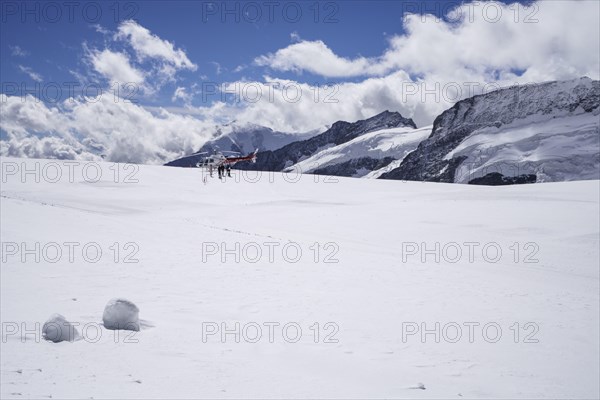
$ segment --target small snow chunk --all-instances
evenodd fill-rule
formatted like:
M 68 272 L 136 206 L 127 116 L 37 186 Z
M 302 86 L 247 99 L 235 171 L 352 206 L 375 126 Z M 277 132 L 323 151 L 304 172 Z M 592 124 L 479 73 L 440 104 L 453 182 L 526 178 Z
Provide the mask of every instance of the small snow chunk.
M 56 343 L 66 341 L 73 342 L 79 338 L 79 334 L 76 328 L 61 315 L 59 314 L 54 314 L 43 324 L 42 333 L 44 339 Z
M 126 330 L 139 331 L 140 329 L 139 316 L 139 309 L 135 304 L 128 300 L 121 298 L 110 299 L 104 310 L 103 317 L 103 323 L 105 328 L 113 330 Z
M 424 384 L 419 382 L 416 386 L 409 387 L 409 389 L 415 389 L 422 390 L 426 390 L 425 386 Z

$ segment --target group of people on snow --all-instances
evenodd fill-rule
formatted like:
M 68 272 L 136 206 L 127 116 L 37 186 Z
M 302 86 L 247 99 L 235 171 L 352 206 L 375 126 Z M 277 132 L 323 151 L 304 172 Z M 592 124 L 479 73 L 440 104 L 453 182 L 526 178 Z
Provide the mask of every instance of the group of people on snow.
M 227 171 L 227 177 L 231 177 L 231 167 L 228 163 L 226 167 L 224 164 L 222 164 L 217 167 L 219 179 L 224 178 Z
M 225 177 L 227 173 L 227 177 L 231 177 L 231 165 L 229 164 L 226 165 L 222 164 L 217 166 L 217 170 L 219 179 L 225 178 Z M 209 165 L 208 167 L 210 176 L 211 178 L 213 175 L 213 165 Z

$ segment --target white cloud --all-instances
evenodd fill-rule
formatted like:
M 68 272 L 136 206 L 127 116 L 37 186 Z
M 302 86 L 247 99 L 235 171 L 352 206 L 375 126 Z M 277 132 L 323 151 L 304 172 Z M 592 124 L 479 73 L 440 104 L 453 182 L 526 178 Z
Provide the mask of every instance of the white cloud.
M 87 64 L 111 83 L 118 82 L 122 84 L 129 83 L 135 84 L 136 94 L 153 95 L 167 83 L 177 81 L 176 76 L 179 70 L 196 70 L 197 66 L 190 61 L 184 51 L 180 49 L 176 49 L 172 43 L 153 34 L 147 29 L 133 21 L 124 21 L 118 26 L 117 31 L 109 36 L 110 32 L 100 25 L 92 25 L 95 30 L 113 40 L 113 42 L 108 41 L 104 49 L 91 49 L 84 43 Z M 124 42 L 125 47 L 118 50 L 111 48 L 116 41 Z
M 406 34 L 390 37 L 389 47 L 381 56 L 372 58 L 358 57 L 351 59 L 336 55 L 323 41 L 302 41 L 254 59 L 257 65 L 270 67 L 275 70 L 300 72 L 305 71 L 327 77 L 381 76 L 400 69 L 422 75 L 430 74 L 451 80 L 457 71 L 467 69 L 480 76 L 487 74 L 508 74 L 512 69 L 527 70 L 527 79 L 563 79 L 585 75 L 597 78 L 600 67 L 599 57 L 600 35 L 598 20 L 600 3 L 596 1 L 537 1 L 533 7 L 527 8 L 521 5 L 479 2 L 459 6 L 449 12 L 450 22 L 414 14 L 406 16 L 404 26 Z M 494 4 L 494 11 L 499 10 L 500 20 L 494 21 L 494 12 L 489 11 L 489 4 Z
M 32 68 L 21 65 L 18 65 L 19 70 L 24 73 L 28 75 L 31 79 L 37 82 L 42 82 L 43 78 L 39 73 L 35 72 Z
M 405 25 L 406 35 L 393 37 L 390 42 L 390 49 L 380 58 L 378 65 L 384 68 L 401 68 L 420 74 L 432 74 L 450 78 L 456 70 L 469 70 L 482 76 L 493 71 L 498 74 L 509 73 L 512 69 L 526 70 L 526 79 L 533 81 L 556 79 L 567 79 L 587 75 L 597 79 L 600 66 L 600 53 L 591 50 L 600 48 L 600 29 L 598 23 L 600 3 L 593 1 L 559 1 L 537 1 L 534 7 L 526 8 L 521 5 L 505 5 L 493 2 L 495 8 L 501 10 L 502 17 L 496 22 L 484 17 L 486 3 L 463 5 L 451 12 L 452 18 L 457 19 L 455 15 L 463 16 L 455 23 L 435 22 L 430 19 L 423 21 L 419 15 L 409 15 Z M 532 21 L 526 22 L 528 15 Z
M 103 35 L 109 35 L 111 32 L 107 29 L 102 26 L 103 25 L 97 24 L 92 24 L 91 27 L 94 28 L 95 31 Z
M 215 67 L 215 71 L 217 75 L 220 75 L 222 72 L 222 68 L 220 64 L 220 63 L 213 61 L 210 63 L 213 64 Z
M 184 87 L 177 87 L 171 99 L 173 101 L 171 102 L 176 102 L 178 100 L 182 100 L 185 104 L 189 104 L 193 96 L 189 93 L 187 91 Z
M 86 160 L 99 159 L 99 154 L 105 154 L 108 161 L 160 164 L 197 150 L 210 136 L 212 124 L 200 121 L 196 118 L 171 113 L 161 108 L 153 113 L 138 105 L 122 101 L 115 101 L 112 96 L 102 96 L 92 103 L 81 99 L 69 99 L 55 106 L 49 107 L 30 95 L 24 98 L 0 94 L 0 128 L 6 132 L 8 138 L 0 143 L 0 153 L 4 156 L 77 159 Z
M 306 71 L 319 75 L 329 77 L 339 77 L 360 76 L 365 75 L 372 62 L 368 59 L 364 58 L 359 58 L 351 60 L 338 56 L 321 41 L 300 41 L 302 42 L 292 44 L 285 48 L 279 50 L 273 54 L 269 54 L 258 57 L 254 60 L 255 64 L 261 66 L 268 66 L 276 70 L 285 71 L 293 71 L 297 72 Z
M 176 49 L 172 43 L 153 34 L 149 30 L 132 20 L 128 20 L 121 23 L 114 38 L 127 41 L 135 51 L 137 57 L 142 61 L 146 59 L 158 59 L 172 66 L 177 70 L 184 69 L 195 71 L 198 67 L 191 62 L 184 51 L 180 49 Z
M 24 57 L 30 54 L 29 52 L 21 48 L 20 46 L 16 45 L 14 46 L 9 46 L 11 50 L 11 54 L 14 56 L 19 57 Z
M 221 88 L 226 94 L 216 94 L 207 98 L 217 102 L 210 107 L 199 107 L 192 110 L 182 110 L 182 112 L 194 112 L 201 118 L 214 121 L 225 121 L 235 119 L 240 122 L 249 122 L 268 126 L 276 130 L 287 132 L 304 132 L 323 127 L 339 120 L 354 121 L 370 117 L 385 110 L 398 111 L 404 116 L 413 117 L 418 126 L 430 124 L 433 118 L 451 105 L 449 96 L 423 101 L 422 92 L 407 95 L 409 88 L 413 93 L 419 85 L 414 83 L 406 72 L 398 71 L 383 77 L 372 77 L 360 82 L 349 82 L 337 84 L 330 87 L 318 86 L 265 76 L 264 81 L 241 81 L 228 83 Z M 242 102 L 232 104 L 223 102 L 236 94 L 242 96 Z
M 17 140 L 12 139 L 0 142 L 0 153 L 4 156 L 34 158 L 59 159 L 70 160 L 95 161 L 100 161 L 101 157 L 82 150 L 80 145 L 76 142 L 70 144 L 66 143 L 63 139 L 51 136 L 43 137 L 30 136 Z
M 133 83 L 137 85 L 143 85 L 145 78 L 145 73 L 131 65 L 129 58 L 126 53 L 112 51 L 107 49 L 101 51 L 95 50 L 90 50 L 89 55 L 89 59 L 95 71 L 99 73 L 111 82 L 117 82 L 121 84 L 129 83 Z

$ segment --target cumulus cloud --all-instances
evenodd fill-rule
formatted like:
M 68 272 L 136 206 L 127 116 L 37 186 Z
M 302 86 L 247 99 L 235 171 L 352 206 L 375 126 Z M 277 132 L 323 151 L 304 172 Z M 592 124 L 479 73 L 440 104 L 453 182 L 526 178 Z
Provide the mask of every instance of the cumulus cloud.
M 162 61 L 178 70 L 185 69 L 195 71 L 198 67 L 191 62 L 184 51 L 180 49 L 176 49 L 173 43 L 162 39 L 156 35 L 152 34 L 149 30 L 132 20 L 128 20 L 121 23 L 114 38 L 126 41 L 130 44 L 138 58 L 143 61 L 147 59 L 157 59 Z
M 75 159 L 88 160 L 99 159 L 99 155 L 105 155 L 108 161 L 159 164 L 195 151 L 209 138 L 213 128 L 212 124 L 189 116 L 175 114 L 162 109 L 152 112 L 138 105 L 120 100 L 116 101 L 112 96 L 102 96 L 92 101 L 81 99 L 68 99 L 54 106 L 49 106 L 31 96 L 19 97 L 0 94 L 0 127 L 7 135 L 7 139 L 1 142 L 0 153 L 4 156 Z
M 506 5 L 499 3 L 477 2 L 458 6 L 448 12 L 447 21 L 443 21 L 431 16 L 412 14 L 405 15 L 404 24 L 405 34 L 390 37 L 388 49 L 380 56 L 371 58 L 359 57 L 350 59 L 338 55 L 322 41 L 301 41 L 255 59 L 255 64 L 281 71 L 309 72 L 326 77 L 381 76 L 400 69 L 416 74 L 442 76 L 451 80 L 457 70 L 469 69 L 476 77 L 507 74 L 514 70 L 525 70 L 527 79 L 559 79 L 585 75 L 597 78 L 600 66 L 598 49 L 600 45 L 598 22 L 600 3 L 593 1 L 548 1 L 535 3 L 530 8 L 518 4 Z M 489 12 L 491 3 L 495 12 Z
M 183 70 L 195 71 L 198 67 L 191 62 L 184 51 L 180 49 L 176 49 L 173 43 L 162 39 L 134 21 L 129 20 L 121 23 L 113 34 L 99 25 L 94 25 L 95 31 L 110 37 L 104 49 L 89 48 L 85 42 L 84 47 L 87 63 L 96 72 L 113 84 L 118 82 L 123 85 L 128 84 L 134 84 L 138 94 L 154 94 L 168 82 L 175 82 L 177 72 Z M 118 45 L 122 46 L 118 51 L 113 48 Z
M 131 65 L 128 55 L 125 53 L 112 51 L 108 49 L 101 50 L 103 51 L 94 50 L 90 50 L 89 55 L 90 62 L 95 70 L 111 82 L 143 84 L 145 79 L 145 73 Z
M 17 140 L 12 139 L 0 142 L 0 153 L 4 156 L 27 158 L 39 158 L 68 160 L 97 161 L 103 160 L 98 155 L 90 153 L 84 151 L 79 143 L 66 143 L 64 139 L 55 137 L 40 137 L 32 136 Z
M 328 47 L 321 41 L 300 41 L 278 51 L 273 54 L 264 55 L 256 58 L 254 61 L 256 65 L 263 66 L 268 66 L 276 70 L 300 72 L 305 71 L 328 77 L 346 77 L 364 75 L 370 66 L 372 61 L 365 58 L 359 58 L 351 60 L 338 56 Z
M 497 75 L 515 70 L 525 70 L 525 78 L 534 81 L 553 79 L 565 79 L 587 75 L 598 79 L 600 54 L 596 51 L 589 51 L 600 47 L 600 30 L 598 24 L 598 16 L 600 12 L 600 3 L 593 1 L 539 1 L 529 8 L 517 4 L 507 5 L 492 3 L 501 17 L 497 21 L 486 16 L 486 3 L 464 4 L 449 12 L 450 22 L 435 22 L 417 15 L 408 15 L 405 23 L 406 35 L 396 36 L 391 39 L 390 48 L 380 59 L 380 65 L 404 69 L 421 74 L 432 74 L 451 77 L 456 69 L 467 69 L 478 75 L 488 74 L 491 81 Z
M 419 126 L 430 124 L 434 116 L 442 112 L 457 95 L 449 90 L 446 97 L 435 99 L 429 96 L 426 100 L 419 89 L 421 84 L 413 82 L 408 73 L 400 70 L 385 76 L 369 78 L 359 82 L 348 82 L 325 86 L 319 86 L 271 77 L 264 77 L 264 81 L 245 81 L 233 82 L 223 85 L 220 93 L 216 93 L 208 98 L 217 102 L 210 107 L 198 107 L 185 112 L 194 111 L 200 118 L 217 121 L 236 120 L 240 122 L 250 122 L 268 126 L 276 130 L 287 132 L 304 132 L 330 125 L 337 120 L 353 121 L 370 117 L 384 110 L 399 111 L 402 115 L 412 117 Z
M 30 95 L 19 97 L 0 94 L 0 128 L 6 135 L 0 143 L 0 154 L 8 156 L 92 160 L 105 156 L 107 160 L 121 162 L 151 163 L 162 163 L 197 150 L 210 136 L 214 129 L 213 123 L 190 116 L 172 113 L 162 108 L 150 109 L 115 96 L 111 89 L 97 98 L 72 97 L 58 103 L 48 104 Z M 99 75 L 112 84 L 135 84 L 141 94 L 152 94 L 168 81 L 174 81 L 174 74 L 180 70 L 197 70 L 196 65 L 191 62 L 183 50 L 177 48 L 170 42 L 160 38 L 133 21 L 125 21 L 118 26 L 116 33 L 109 36 L 107 30 L 99 26 L 95 26 L 96 31 L 108 37 L 104 48 L 90 48 L 87 44 L 83 45 L 86 64 L 90 67 L 86 72 L 71 71 L 84 82 Z M 173 100 L 181 100 L 187 105 L 198 90 L 194 83 L 189 87 L 178 86 L 173 95 Z M 40 83 L 44 78 L 28 67 L 18 65 L 19 69 Z

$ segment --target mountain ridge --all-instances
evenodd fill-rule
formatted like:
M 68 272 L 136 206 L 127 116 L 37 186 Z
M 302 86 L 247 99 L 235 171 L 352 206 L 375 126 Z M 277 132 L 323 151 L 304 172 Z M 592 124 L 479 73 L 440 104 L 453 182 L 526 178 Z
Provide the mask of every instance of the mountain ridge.
M 278 149 L 271 151 L 259 152 L 257 155 L 257 160 L 256 164 L 240 164 L 239 169 L 253 170 L 280 171 L 327 148 L 345 143 L 362 135 L 385 128 L 408 127 L 416 129 L 416 125 L 412 119 L 403 117 L 400 113 L 386 110 L 372 117 L 352 123 L 344 121 L 338 121 L 332 124 L 331 128 L 320 134 L 308 139 L 291 143 Z
M 530 174 L 543 174 L 544 165 L 538 160 L 527 158 L 536 151 L 534 147 L 521 152 L 517 146 L 532 147 L 535 141 L 545 141 L 546 147 L 552 147 L 551 141 L 558 142 L 557 136 L 570 134 L 569 125 L 576 126 L 583 120 L 584 129 L 569 143 L 563 143 L 562 147 L 555 151 L 566 151 L 565 155 L 576 156 L 578 151 L 567 151 L 569 146 L 576 146 L 578 140 L 582 142 L 578 149 L 587 154 L 587 149 L 598 143 L 598 123 L 590 125 L 585 116 L 597 116 L 600 112 L 600 82 L 584 77 L 567 81 L 554 81 L 537 84 L 510 87 L 471 97 L 460 101 L 434 119 L 431 135 L 417 146 L 416 150 L 405 157 L 399 167 L 382 175 L 379 179 L 392 179 L 443 182 L 469 181 L 456 173 L 466 161 L 477 162 L 473 154 L 498 152 L 512 147 L 512 163 L 538 162 L 538 166 L 531 164 L 529 171 L 518 171 Z M 475 143 L 474 137 L 479 134 L 487 135 L 487 147 L 485 141 L 472 144 L 477 146 L 470 152 L 466 151 L 452 152 L 469 139 Z M 562 123 L 566 125 L 562 130 L 555 130 L 555 126 Z M 509 143 L 505 140 L 511 133 L 515 137 Z M 525 135 L 523 130 L 530 129 L 529 136 Z M 544 130 L 548 132 L 545 136 L 540 137 Z M 504 168 L 504 173 L 514 174 Z M 483 176 L 472 176 L 473 180 Z
M 236 169 L 327 174 L 340 176 L 423 181 L 467 183 L 492 185 L 586 179 L 600 179 L 600 142 L 599 138 L 600 94 L 600 82 L 586 77 L 576 79 L 507 87 L 461 100 L 436 117 L 432 126 L 418 129 L 411 118 L 405 118 L 399 113 L 386 110 L 372 117 L 354 122 L 336 121 L 324 132 L 302 140 L 295 140 L 275 149 L 259 151 L 256 164 L 238 163 Z M 176 160 L 166 165 L 194 166 L 196 160 L 182 162 Z M 205 144 L 202 149 L 209 152 L 216 150 Z

